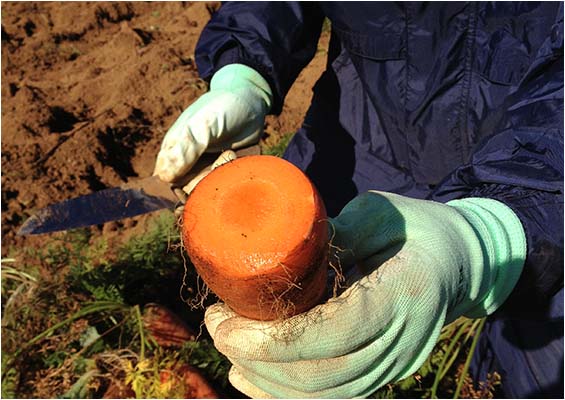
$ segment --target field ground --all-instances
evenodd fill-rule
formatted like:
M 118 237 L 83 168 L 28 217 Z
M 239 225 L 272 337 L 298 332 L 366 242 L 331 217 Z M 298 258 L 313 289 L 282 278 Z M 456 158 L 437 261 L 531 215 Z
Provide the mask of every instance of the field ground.
M 194 60 L 194 49 L 201 30 L 218 4 L 213 2 L 188 3 L 184 2 L 91 2 L 2 2 L 2 255 L 6 256 L 11 246 L 20 247 L 40 244 L 45 238 L 15 237 L 16 228 L 35 210 L 51 203 L 120 184 L 130 179 L 151 175 L 158 150 L 165 132 L 183 110 L 208 88 L 199 78 Z M 294 132 L 300 125 L 311 97 L 311 88 L 324 67 L 328 36 L 325 32 L 316 57 L 299 78 L 289 94 L 283 112 L 279 117 L 269 116 L 266 125 L 266 144 L 276 144 L 279 135 Z M 146 216 L 129 220 L 110 223 L 97 229 L 104 237 L 120 239 L 143 230 Z

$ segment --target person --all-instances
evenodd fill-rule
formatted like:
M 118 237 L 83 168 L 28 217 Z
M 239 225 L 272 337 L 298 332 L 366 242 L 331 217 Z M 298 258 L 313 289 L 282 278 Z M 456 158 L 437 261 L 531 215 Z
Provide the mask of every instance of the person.
M 332 244 L 340 249 L 337 255 L 349 282 L 346 290 L 310 311 L 281 322 L 258 322 L 238 316 L 222 303 L 208 308 L 205 323 L 218 349 L 233 362 L 229 380 L 242 392 L 253 397 L 352 397 L 369 395 L 379 387 L 413 374 L 429 355 L 443 326 L 460 316 L 488 318 L 472 361 L 474 379 L 483 380 L 495 370 L 501 375 L 503 395 L 511 397 L 563 397 L 563 3 L 555 2 L 352 3 L 230 2 L 221 6 L 203 30 L 194 54 L 200 75 L 211 82 L 209 91 L 188 107 L 165 135 L 154 172 L 170 183 L 184 175 L 203 152 L 241 147 L 259 141 L 266 113 L 279 114 L 290 86 L 315 53 L 325 17 L 332 23 L 326 70 L 314 86 L 312 102 L 301 128 L 291 140 L 284 157 L 305 171 L 321 193 L 332 221 Z

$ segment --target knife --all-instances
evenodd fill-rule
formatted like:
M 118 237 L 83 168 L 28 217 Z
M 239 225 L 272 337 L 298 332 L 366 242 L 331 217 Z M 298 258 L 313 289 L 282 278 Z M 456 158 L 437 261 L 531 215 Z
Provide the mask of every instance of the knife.
M 39 210 L 25 221 L 18 231 L 17 235 L 41 234 L 100 224 L 111 221 L 132 217 L 166 208 L 172 209 L 181 202 L 174 193 L 175 185 L 161 181 L 156 175 L 126 183 L 120 186 L 106 189 L 53 204 Z M 187 182 L 207 169 L 211 169 L 212 163 L 219 157 L 220 153 L 207 153 L 202 156 L 183 181 Z M 259 145 L 256 145 L 235 151 L 238 157 L 260 153 Z

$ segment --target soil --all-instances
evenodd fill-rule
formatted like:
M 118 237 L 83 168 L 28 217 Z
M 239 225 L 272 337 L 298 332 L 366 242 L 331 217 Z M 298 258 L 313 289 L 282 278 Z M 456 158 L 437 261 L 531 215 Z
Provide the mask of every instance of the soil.
M 2 70 L 1 153 L 2 197 L 1 201 L 2 257 L 25 247 L 36 247 L 45 243 L 45 236 L 17 237 L 15 233 L 24 220 L 36 210 L 52 203 L 121 184 L 132 179 L 150 176 L 161 141 L 167 130 L 184 109 L 208 89 L 199 77 L 194 60 L 194 51 L 200 32 L 219 4 L 212 2 L 2 2 Z M 267 139 L 298 130 L 311 98 L 311 88 L 325 66 L 328 34 L 324 32 L 315 58 L 302 73 L 288 95 L 282 115 L 268 117 L 265 129 Z M 113 240 L 121 240 L 144 228 L 147 215 L 94 227 L 95 232 Z

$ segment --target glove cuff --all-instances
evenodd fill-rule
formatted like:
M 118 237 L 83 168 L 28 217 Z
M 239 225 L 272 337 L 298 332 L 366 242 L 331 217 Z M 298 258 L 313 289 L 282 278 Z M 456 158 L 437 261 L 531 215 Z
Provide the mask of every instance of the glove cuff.
M 252 68 L 242 64 L 228 64 L 217 71 L 213 76 L 210 83 L 210 90 L 222 90 L 235 91 L 239 89 L 247 90 L 256 95 L 258 100 L 262 102 L 264 113 L 268 113 L 272 105 L 273 95 L 270 87 L 266 80 L 256 71 Z
M 514 212 L 506 205 L 496 200 L 484 198 L 467 198 L 448 202 L 447 205 L 455 208 L 467 221 L 472 227 L 480 241 L 484 256 L 483 271 L 471 271 L 472 275 L 481 277 L 479 301 L 464 313 L 471 318 L 483 317 L 492 313 L 501 306 L 510 294 L 517 283 L 522 271 L 525 262 L 527 246 L 525 233 L 521 222 Z

